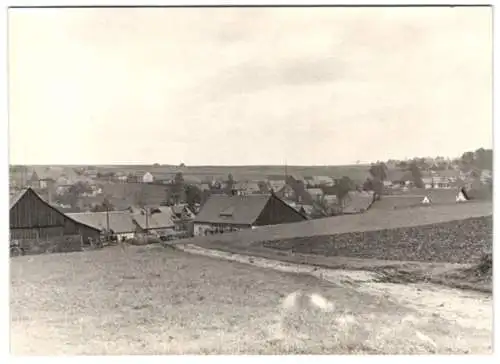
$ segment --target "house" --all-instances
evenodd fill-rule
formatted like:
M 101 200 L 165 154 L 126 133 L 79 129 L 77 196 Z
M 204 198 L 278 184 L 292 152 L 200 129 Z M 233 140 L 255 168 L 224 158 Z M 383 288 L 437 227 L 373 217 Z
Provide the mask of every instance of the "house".
M 314 176 L 312 177 L 313 185 L 316 186 L 333 186 L 335 182 L 333 178 L 328 176 Z
M 81 223 L 98 229 L 103 235 L 109 231 L 110 234 L 114 235 L 121 241 L 131 239 L 135 236 L 136 226 L 133 222 L 129 211 L 110 211 L 108 212 L 92 212 L 70 213 L 66 215 Z
M 39 180 L 39 187 L 42 189 L 53 188 L 56 182 L 55 180 L 49 177 L 50 178 L 44 178 Z
M 342 210 L 343 214 L 354 214 L 363 213 L 367 211 L 372 205 L 375 199 L 375 195 L 373 191 L 349 191 L 347 195 L 344 199 L 344 206 Z
M 296 198 L 296 196 L 294 188 L 289 184 L 285 184 L 281 189 L 275 192 L 275 195 L 279 197 L 280 198 L 287 200 L 295 200 Z
M 187 231 L 191 236 L 193 228 L 193 223 L 195 215 L 189 208 L 187 204 L 181 204 L 175 205 L 170 207 L 172 214 L 171 214 L 175 227 L 175 231 Z
M 29 186 L 36 189 L 40 188 L 40 179 L 36 171 L 33 171 L 31 178 L 28 181 L 28 186 Z
M 275 193 L 279 191 L 286 185 L 286 181 L 284 179 L 282 180 L 268 180 L 268 184 L 269 190 L 274 192 Z
M 171 231 L 175 229 L 175 224 L 172 217 L 172 212 L 170 207 L 164 206 L 159 206 L 161 207 L 141 209 L 137 212 L 132 213 L 131 216 L 133 221 L 136 226 L 136 231 L 142 233 L 153 233 L 161 236 L 166 235 Z
M 142 183 L 152 183 L 154 181 L 154 177 L 153 176 L 150 172 L 147 172 L 142 176 L 141 181 L 142 179 Z
M 412 187 L 414 184 L 414 179 L 412 174 L 410 171 L 398 170 L 390 170 L 388 174 L 388 180 L 392 182 L 392 184 L 393 188 Z
M 231 196 L 219 195 L 210 197 L 203 206 L 194 221 L 194 236 L 205 235 L 208 233 L 222 233 L 228 231 L 233 231 L 243 229 L 248 229 L 259 226 L 274 225 L 297 222 L 307 220 L 307 217 L 300 213 L 273 194 L 265 195 Z
M 308 188 L 307 191 L 314 201 L 319 201 L 321 200 L 323 195 L 324 195 L 323 190 L 319 188 Z
M 80 235 L 85 242 L 90 238 L 94 239 L 99 238 L 100 232 L 97 228 L 77 221 L 69 216 L 63 213 L 44 200 L 30 187 L 21 191 L 11 199 L 9 213 L 10 233 L 11 239 L 46 239 L 75 235 Z
M 260 188 L 257 182 L 247 181 L 244 181 L 240 182 L 236 182 L 233 187 L 233 189 L 237 191 L 239 194 L 243 194 L 243 195 L 260 193 Z

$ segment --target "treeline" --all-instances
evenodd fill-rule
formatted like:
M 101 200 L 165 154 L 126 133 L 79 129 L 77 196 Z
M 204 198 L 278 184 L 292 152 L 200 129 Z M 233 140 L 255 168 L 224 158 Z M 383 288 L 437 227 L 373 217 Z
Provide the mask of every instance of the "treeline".
M 493 170 L 493 153 L 492 149 L 480 148 L 474 151 L 470 151 L 463 153 L 460 157 L 451 159 L 451 158 L 440 157 L 428 158 L 417 157 L 409 160 L 397 160 L 391 159 L 385 162 L 377 162 L 376 164 L 383 163 L 387 165 L 394 166 L 400 169 L 409 169 L 412 164 L 417 166 L 421 170 L 436 170 L 434 171 L 454 169 L 457 167 L 464 172 L 487 170 Z

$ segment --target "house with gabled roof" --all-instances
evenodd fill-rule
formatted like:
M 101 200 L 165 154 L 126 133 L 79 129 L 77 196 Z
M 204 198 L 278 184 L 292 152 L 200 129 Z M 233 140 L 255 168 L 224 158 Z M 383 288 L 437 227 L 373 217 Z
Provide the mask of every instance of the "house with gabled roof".
M 206 235 L 210 233 L 222 233 L 230 231 L 235 231 L 243 229 L 248 229 L 260 226 L 274 225 L 298 222 L 307 220 L 306 216 L 299 212 L 272 193 L 272 194 L 239 196 L 213 195 L 207 200 L 194 220 L 194 236 Z
M 81 223 L 98 229 L 104 235 L 108 232 L 111 234 L 116 236 L 119 240 L 132 239 L 134 236 L 136 231 L 136 227 L 132 219 L 131 214 L 127 211 L 111 211 L 107 212 L 89 212 L 67 213 L 68 216 Z

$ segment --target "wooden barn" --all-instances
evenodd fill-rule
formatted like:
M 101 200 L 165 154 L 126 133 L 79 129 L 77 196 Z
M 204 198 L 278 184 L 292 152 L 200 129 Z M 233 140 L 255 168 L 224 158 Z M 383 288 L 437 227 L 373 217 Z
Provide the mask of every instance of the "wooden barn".
M 254 195 L 240 196 L 212 195 L 203 206 L 194 221 L 194 235 L 205 235 L 208 233 L 222 233 L 228 231 L 236 231 L 242 229 L 247 229 L 259 226 L 274 225 L 298 222 L 306 220 L 308 218 L 287 204 L 275 195 L 271 194 L 269 195 Z
M 59 237 L 80 235 L 86 242 L 89 238 L 98 239 L 100 234 L 99 230 L 93 227 L 76 221 L 58 210 L 45 201 L 30 187 L 21 191 L 16 195 L 12 197 L 10 205 L 10 233 L 11 239 L 47 239 Z

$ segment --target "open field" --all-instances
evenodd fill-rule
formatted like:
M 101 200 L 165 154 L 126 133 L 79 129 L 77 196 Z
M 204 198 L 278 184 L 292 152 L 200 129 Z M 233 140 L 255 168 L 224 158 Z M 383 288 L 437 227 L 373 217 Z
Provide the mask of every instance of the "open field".
M 398 211 L 388 211 L 384 214 L 367 213 L 355 216 L 344 216 L 312 221 L 290 225 L 261 228 L 255 230 L 179 241 L 180 244 L 194 244 L 200 247 L 300 264 L 308 264 L 335 269 L 361 270 L 382 273 L 386 281 L 397 282 L 430 282 L 453 287 L 492 292 L 492 273 L 478 275 L 469 269 L 477 264 L 482 255 L 492 249 L 493 234 L 491 204 L 485 203 L 468 204 L 461 205 L 425 207 Z
M 391 210 L 382 212 L 369 210 L 365 213 L 356 215 L 347 215 L 301 222 L 299 223 L 260 227 L 254 230 L 244 230 L 239 232 L 205 237 L 198 237 L 191 239 L 189 243 L 204 245 L 212 242 L 235 243 L 247 245 L 256 242 L 313 237 L 349 233 L 373 231 L 425 225 L 492 215 L 492 202 L 468 202 L 463 204 L 458 204 L 422 207 L 400 210 Z
M 412 285 L 404 286 L 369 282 L 347 285 L 319 280 L 310 276 L 286 273 L 184 253 L 175 250 L 152 246 L 148 247 L 112 247 L 90 252 L 19 257 L 11 260 L 11 349 L 14 354 L 86 354 L 263 353 L 320 353 L 333 354 L 358 353 L 491 353 L 491 296 L 439 289 L 431 285 Z M 310 321 L 307 326 L 309 337 L 283 336 L 279 329 L 281 317 L 279 306 L 285 296 L 297 290 L 312 290 L 336 302 L 336 311 L 318 321 Z
M 191 176 L 203 179 L 207 177 L 222 178 L 227 178 L 228 174 L 232 174 L 236 180 L 264 180 L 269 176 L 284 176 L 285 172 L 285 166 L 267 166 L 263 165 L 247 166 L 191 166 L 181 167 L 173 165 L 162 165 L 158 166 L 146 165 L 103 165 L 101 166 L 95 166 L 99 172 L 115 172 L 119 171 L 126 174 L 131 173 L 148 171 L 158 176 L 172 176 L 178 172 L 182 172 L 184 176 Z M 287 172 L 292 175 L 296 175 L 304 177 L 309 176 L 324 176 L 337 177 L 348 176 L 352 179 L 362 181 L 366 180 L 368 173 L 369 165 L 358 165 L 334 166 L 287 166 Z M 57 166 L 66 169 L 70 169 L 79 166 Z M 40 169 L 47 166 L 36 166 Z

